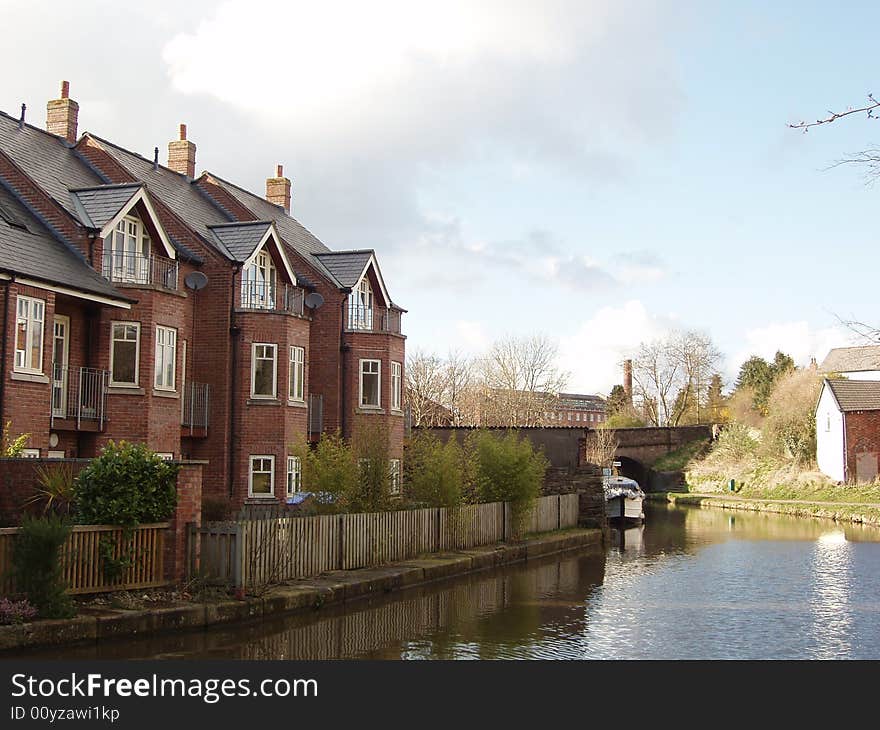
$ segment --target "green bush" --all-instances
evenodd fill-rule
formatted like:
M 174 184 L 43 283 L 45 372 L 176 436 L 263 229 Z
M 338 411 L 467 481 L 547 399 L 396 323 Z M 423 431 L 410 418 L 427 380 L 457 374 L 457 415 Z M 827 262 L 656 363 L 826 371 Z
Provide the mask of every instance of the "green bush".
M 25 517 L 14 542 L 12 569 L 16 587 L 37 610 L 40 618 L 65 618 L 74 615 L 75 611 L 72 601 L 66 593 L 61 562 L 61 550 L 70 532 L 70 525 L 59 516 L 51 515 L 42 518 Z
M 358 465 L 358 478 L 354 483 L 354 487 L 345 496 L 346 512 L 375 512 L 387 510 L 391 507 L 392 499 L 390 492 L 390 473 L 388 431 L 381 426 L 372 424 L 359 428 L 354 438 L 353 449 Z
M 162 522 L 173 515 L 177 501 L 176 480 L 179 467 L 164 460 L 145 446 L 122 441 L 117 444 L 111 441 L 97 458 L 79 473 L 75 483 L 74 492 L 77 520 L 84 524 L 111 524 L 132 528 L 142 523 Z
M 343 512 L 346 498 L 355 488 L 359 476 L 357 464 L 351 449 L 338 432 L 322 434 L 316 447 L 312 450 L 305 442 L 296 446 L 291 450 L 301 458 L 303 490 L 316 494 L 314 506 L 317 512 Z
M 413 436 L 407 449 L 406 470 L 406 483 L 407 495 L 420 506 L 435 507 L 456 507 L 462 503 L 464 491 L 464 476 L 463 451 L 453 434 L 446 443 L 441 443 L 439 439 L 429 431 L 419 431 Z
M 535 451 L 530 441 L 512 430 L 500 435 L 478 429 L 468 436 L 465 446 L 472 465 L 475 490 L 480 502 L 506 501 L 510 503 L 515 535 L 522 531 L 522 523 L 541 491 L 546 470 L 549 464 L 543 453 Z

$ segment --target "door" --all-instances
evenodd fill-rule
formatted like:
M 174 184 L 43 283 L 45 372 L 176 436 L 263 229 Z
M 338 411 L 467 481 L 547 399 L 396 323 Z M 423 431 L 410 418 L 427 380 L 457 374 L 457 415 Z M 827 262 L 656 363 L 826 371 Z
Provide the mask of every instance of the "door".
M 53 370 L 52 393 L 52 411 L 54 417 L 63 418 L 67 417 L 67 399 L 69 344 L 69 336 L 70 320 L 67 316 L 55 315 L 53 329 L 53 352 L 52 356 Z

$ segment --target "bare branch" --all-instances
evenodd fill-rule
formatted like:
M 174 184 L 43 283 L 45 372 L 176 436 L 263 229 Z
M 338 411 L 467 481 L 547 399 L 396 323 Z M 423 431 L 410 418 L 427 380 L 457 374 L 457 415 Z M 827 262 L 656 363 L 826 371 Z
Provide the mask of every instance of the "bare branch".
M 829 116 L 809 123 L 803 121 L 795 124 L 789 123 L 788 127 L 795 129 L 803 129 L 805 132 L 812 127 L 831 123 L 843 117 L 864 112 L 868 118 L 876 119 L 877 117 L 873 114 L 873 110 L 880 107 L 880 103 L 874 99 L 873 94 L 868 94 L 869 104 L 861 108 L 855 109 L 849 109 L 843 112 L 833 112 L 829 111 Z

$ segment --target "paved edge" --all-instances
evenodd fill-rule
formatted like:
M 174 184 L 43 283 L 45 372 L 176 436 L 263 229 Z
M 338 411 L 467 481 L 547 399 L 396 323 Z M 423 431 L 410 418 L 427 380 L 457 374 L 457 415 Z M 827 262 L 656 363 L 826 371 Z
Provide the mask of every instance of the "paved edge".
M 47 620 L 18 625 L 0 626 L 0 651 L 127 638 L 182 630 L 205 629 L 211 626 L 258 620 L 268 617 L 313 611 L 325 606 L 349 602 L 372 595 L 384 594 L 452 577 L 512 564 L 547 555 L 603 544 L 603 531 L 598 529 L 572 529 L 533 537 L 518 543 L 493 545 L 446 553 L 431 554 L 415 559 L 360 570 L 330 572 L 314 578 L 297 580 L 275 587 L 263 597 L 205 603 L 187 602 L 172 606 L 147 610 L 95 609 L 71 619 Z

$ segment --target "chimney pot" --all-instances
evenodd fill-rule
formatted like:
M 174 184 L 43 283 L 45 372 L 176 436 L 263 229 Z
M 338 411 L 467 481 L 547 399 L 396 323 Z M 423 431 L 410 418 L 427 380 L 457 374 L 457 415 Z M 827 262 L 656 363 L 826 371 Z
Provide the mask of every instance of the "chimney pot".
M 60 99 L 50 100 L 47 104 L 47 118 L 46 129 L 51 133 L 63 137 L 70 143 L 75 143 L 77 136 L 78 113 L 79 107 L 76 101 L 69 98 L 69 81 L 62 81 L 61 88 L 61 95 Z
M 266 182 L 266 200 L 276 205 L 283 207 L 285 212 L 289 213 L 291 206 L 291 181 L 287 178 L 283 176 L 283 165 L 277 163 L 276 168 L 276 176 L 273 178 L 268 178 Z
M 187 131 L 186 124 L 179 124 L 179 140 L 169 141 L 168 148 L 168 167 L 177 172 L 185 175 L 192 179 L 195 176 L 196 146 L 193 142 L 187 140 Z

